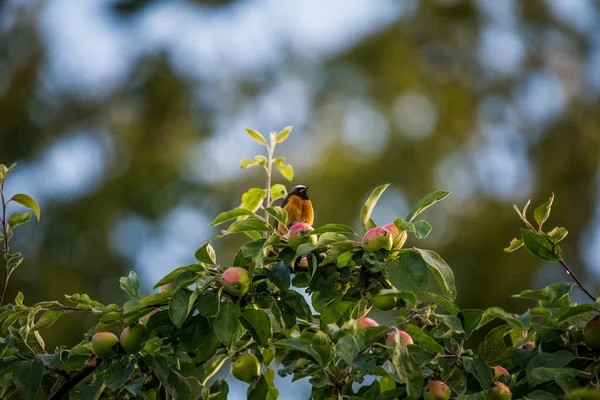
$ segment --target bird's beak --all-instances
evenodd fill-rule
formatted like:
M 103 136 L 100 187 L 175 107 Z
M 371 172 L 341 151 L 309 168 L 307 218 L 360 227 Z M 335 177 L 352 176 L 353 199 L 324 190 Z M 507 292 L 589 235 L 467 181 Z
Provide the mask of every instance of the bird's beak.
M 308 187 L 304 187 L 306 188 L 302 191 L 306 193 L 308 191 L 309 187 L 307 186 Z

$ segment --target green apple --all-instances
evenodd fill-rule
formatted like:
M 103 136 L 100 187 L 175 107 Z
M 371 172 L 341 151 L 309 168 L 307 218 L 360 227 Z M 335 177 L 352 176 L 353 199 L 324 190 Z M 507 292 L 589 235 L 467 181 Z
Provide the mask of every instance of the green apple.
M 593 318 L 585 325 L 584 330 L 584 340 L 587 345 L 593 350 L 600 351 L 600 315 L 598 315 Z
M 146 326 L 141 324 L 137 324 L 125 328 L 121 334 L 119 339 L 121 346 L 125 351 L 126 353 L 131 354 L 136 353 L 142 349 L 143 345 L 143 338 L 146 331 Z
M 393 241 L 392 235 L 389 230 L 382 227 L 377 227 L 369 230 L 364 236 L 362 241 L 364 250 L 367 251 L 376 251 L 381 249 L 390 250 L 392 249 Z
M 241 296 L 245 295 L 248 291 L 250 286 L 250 277 L 248 272 L 246 269 L 239 267 L 229 267 L 223 274 L 221 280 L 224 290 L 228 293 L 234 296 Z
M 371 300 L 374 307 L 382 311 L 388 311 L 393 309 L 396 307 L 398 299 L 398 291 L 394 289 L 384 289 L 380 288 L 375 290 L 371 296 Z
M 400 330 L 396 329 L 390 333 L 386 338 L 386 342 L 388 346 L 394 346 L 398 337 L 400 339 L 407 345 L 412 344 L 414 343 L 412 338 L 407 332 Z
M 247 383 L 251 383 L 257 379 L 261 374 L 261 370 L 259 361 L 254 355 L 250 353 L 246 353 L 239 356 L 232 362 L 231 372 L 234 377 L 239 380 Z
M 110 332 L 98 332 L 93 335 L 91 342 L 91 346 L 94 353 L 97 356 L 101 358 L 109 358 L 117 354 L 117 345 L 119 342 L 117 336 Z
M 317 235 L 311 235 L 308 233 L 314 230 L 310 224 L 304 223 L 295 223 L 290 229 L 288 233 L 288 242 L 292 249 L 297 250 L 300 245 L 308 243 L 313 243 L 316 247 L 317 241 Z
M 449 400 L 451 396 L 451 391 L 449 387 L 443 382 L 438 380 L 432 380 L 427 383 L 424 389 L 424 394 L 423 398 L 426 400 Z
M 503 383 L 496 381 L 494 381 L 491 389 L 490 389 L 485 397 L 486 400 L 509 400 L 512 398 L 512 394 L 508 386 Z

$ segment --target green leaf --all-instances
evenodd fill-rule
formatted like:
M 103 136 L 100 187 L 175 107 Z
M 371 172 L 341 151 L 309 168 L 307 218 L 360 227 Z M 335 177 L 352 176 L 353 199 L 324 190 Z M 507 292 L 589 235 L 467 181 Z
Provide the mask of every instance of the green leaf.
M 245 209 L 255 212 L 262 206 L 263 202 L 267 195 L 265 189 L 255 188 L 251 188 L 246 192 L 242 195 L 241 202 L 239 207 Z M 241 216 L 240 219 L 245 217 Z
M 31 213 L 29 210 L 28 212 L 20 213 L 14 213 L 9 216 L 8 221 L 9 226 L 13 228 L 25 223 L 29 221 L 31 217 Z
M 258 380 L 250 385 L 247 390 L 247 400 L 267 400 L 269 391 L 269 385 L 264 376 L 261 376 Z
M 561 313 L 562 309 L 558 311 L 554 314 L 554 318 L 557 318 L 557 322 L 562 322 L 581 315 L 591 312 L 596 312 L 600 311 L 600 304 L 596 303 L 597 304 L 581 304 L 574 307 L 565 308 L 566 312 L 562 312 Z
M 209 359 L 209 361 L 204 364 L 204 374 L 203 381 L 206 382 L 216 374 L 221 368 L 225 362 L 229 357 L 225 354 L 218 354 Z
M 269 207 L 265 208 L 265 210 L 268 214 L 272 216 L 281 224 L 285 226 L 287 226 L 288 213 L 282 208 L 278 206 L 274 207 Z
M 465 338 L 467 338 L 476 330 L 480 323 L 482 319 L 484 312 L 483 310 L 473 309 L 464 309 L 459 312 L 458 316 L 462 323 L 465 333 Z
M 215 226 L 233 219 L 240 217 L 247 216 L 251 216 L 255 215 L 253 211 L 245 208 L 238 207 L 229 211 L 224 212 L 218 215 L 210 224 L 210 226 Z
M 354 336 L 345 336 L 339 339 L 335 347 L 335 352 L 338 357 L 345 361 L 349 364 L 351 364 L 358 354 L 360 350 L 359 346 Z
M 265 312 L 261 310 L 248 309 L 243 311 L 239 319 L 242 324 L 250 333 L 253 339 L 261 346 L 266 348 L 269 344 L 268 342 L 271 336 L 271 325 L 269 315 Z
M 46 328 L 50 326 L 60 317 L 65 314 L 66 314 L 66 310 L 52 310 L 50 311 L 46 311 L 38 320 L 35 324 L 31 330 L 36 331 Z
M 429 314 L 434 318 L 443 322 L 446 326 L 452 330 L 457 333 L 464 333 L 464 329 L 463 329 L 461 320 L 457 316 L 446 314 L 437 314 L 433 313 Z
M 40 220 L 40 215 L 41 215 L 39 206 L 35 200 L 29 196 L 25 194 L 15 194 L 9 201 L 13 201 L 22 205 L 28 208 L 33 211 L 36 216 L 38 221 Z
M 419 345 L 429 350 L 439 354 L 444 354 L 444 348 L 439 344 L 432 338 L 425 333 L 418 327 L 414 325 L 410 324 L 406 324 L 402 326 L 402 330 L 406 331 Z
M 458 315 L 459 311 L 458 307 L 455 303 L 448 299 L 444 297 L 434 293 L 427 292 L 423 294 L 439 305 L 452 315 Z
M 198 304 L 197 308 L 199 313 L 205 317 L 208 318 L 216 317 L 218 315 L 220 303 L 220 298 L 218 294 L 213 292 L 203 292 L 198 298 Z
M 541 231 L 543 224 L 548 218 L 551 212 L 551 208 L 554 200 L 554 192 L 547 202 L 535 209 L 534 214 L 534 218 L 538 224 L 540 231 Z
M 135 298 L 139 297 L 139 291 L 141 287 L 141 284 L 138 278 L 136 273 L 134 271 L 130 271 L 128 277 L 121 277 L 119 280 L 120 284 L 120 288 L 127 292 L 131 297 Z
M 419 221 L 414 222 L 415 232 L 415 236 L 419 239 L 423 239 L 427 237 L 431 231 L 432 227 L 427 221 L 423 220 L 419 220 Z
M 354 230 L 350 227 L 346 225 L 340 224 L 327 224 L 317 228 L 310 232 L 310 235 L 320 235 L 324 233 L 354 233 Z
M 271 282 L 281 290 L 285 291 L 289 290 L 291 281 L 290 274 L 290 269 L 284 262 L 280 261 L 269 269 L 264 269 L 263 272 Z
M 267 142 L 263 135 L 256 131 L 249 128 L 246 128 L 246 131 L 254 140 L 263 145 L 267 145 Z
M 522 247 L 524 243 L 523 240 L 519 239 L 513 238 L 510 243 L 508 247 L 504 248 L 504 251 L 509 253 L 513 252 Z
M 177 280 L 179 276 L 187 272 L 191 272 L 195 274 L 199 274 L 204 272 L 205 268 L 200 264 L 196 263 L 197 264 L 191 264 L 186 266 L 178 267 L 162 278 L 159 282 L 155 284 L 153 288 L 157 288 L 166 284 L 171 283 Z
M 139 396 L 141 392 L 145 379 L 144 377 L 140 377 L 140 378 L 134 380 L 125 386 L 125 390 L 135 396 Z
M 396 370 L 398 377 L 406 386 L 407 394 L 409 399 L 418 399 L 421 393 L 424 381 L 420 366 L 419 364 L 412 360 L 404 341 L 400 340 L 397 341 L 392 354 L 391 360 Z
M 266 157 L 261 155 L 257 155 L 253 159 L 245 158 L 240 161 L 240 168 L 245 169 L 257 166 L 265 166 L 267 163 L 267 159 Z
M 286 140 L 289 135 L 293 129 L 293 126 L 288 126 L 286 127 L 276 135 L 275 140 L 276 143 L 281 143 Z
M 555 308 L 571 304 L 568 296 L 574 287 L 576 283 L 554 283 L 543 289 L 535 290 L 526 290 L 517 295 L 513 295 L 512 297 L 539 300 L 540 302 L 544 302 L 544 307 L 551 308 Z
M 590 389 L 584 388 L 578 388 L 568 393 L 565 397 L 566 400 L 600 400 L 600 393 L 597 389 L 591 388 Z
M 242 232 L 252 232 L 250 231 L 259 232 L 270 232 L 273 230 L 269 224 L 262 220 L 256 219 L 248 219 L 234 222 L 223 234 L 226 235 Z
M 540 353 L 534 356 L 527 364 L 526 369 L 527 379 L 531 381 L 531 373 L 534 369 L 542 367 L 547 368 L 563 368 L 577 356 L 567 351 L 561 350 L 553 353 Z
M 539 367 L 531 369 L 528 376 L 529 384 L 532 386 L 536 386 L 543 383 L 555 380 L 560 373 L 564 379 L 565 374 L 567 376 L 573 377 L 578 375 L 578 370 L 570 368 L 555 368 Z
M 564 239 L 567 236 L 568 232 L 564 227 L 556 227 L 549 232 L 548 231 L 548 235 L 550 239 L 553 243 L 558 243 Z
M 409 214 L 406 219 L 408 222 L 412 222 L 414 219 L 416 217 L 426 209 L 438 202 L 446 198 L 452 192 L 442 191 L 436 191 L 431 193 L 430 193 L 421 199 L 413 210 Z
M 281 184 L 276 184 L 271 187 L 271 201 L 276 201 L 274 200 L 282 199 L 286 197 L 288 193 L 286 188 L 285 185 Z
M 485 340 L 479 345 L 478 352 L 479 357 L 490 365 L 496 365 L 502 362 L 507 357 L 507 350 L 504 341 L 504 335 L 511 327 L 508 325 L 502 325 L 491 330 L 486 336 Z
M 410 222 L 405 221 L 403 218 L 399 217 L 393 222 L 396 227 L 397 227 L 399 231 L 404 231 L 416 233 L 416 228 L 414 224 Z
M 320 364 L 322 363 L 322 359 L 318 352 L 317 352 L 311 347 L 303 343 L 297 339 L 283 339 L 275 342 L 275 346 L 281 348 L 293 350 L 306 354 L 312 357 L 316 361 Z
M 21 395 L 26 400 L 36 400 L 43 376 L 44 368 L 43 363 L 40 359 L 36 359 L 29 361 L 21 361 L 17 363 L 13 373 L 13 381 L 15 386 Z
M 287 307 L 289 309 L 299 318 L 303 319 L 309 322 L 313 321 L 312 320 L 312 313 L 310 307 L 303 296 L 299 293 L 293 290 L 288 290 L 285 294 L 283 300 Z
M 486 362 L 480 359 L 475 359 L 468 357 L 463 357 L 463 364 L 466 371 L 474 376 L 478 380 L 480 384 L 483 389 L 487 389 L 491 386 L 493 378 L 492 370 L 486 363 Z
M 210 400 L 227 400 L 229 392 L 229 388 L 227 383 L 224 379 L 220 379 L 215 381 L 210 388 Z
M 348 240 L 347 236 L 343 234 L 332 232 L 328 232 L 320 235 L 318 239 L 317 245 L 316 247 L 326 246 L 329 245 L 341 242 L 344 242 Z
M 7 167 L 3 164 L 0 164 L 0 182 L 4 181 L 5 180 L 8 173 L 9 172 Z
M 417 251 L 425 262 L 430 271 L 437 281 L 446 297 L 452 300 L 455 300 L 457 294 L 454 275 L 452 270 L 444 260 L 436 253 L 430 250 L 424 250 L 415 248 L 414 250 Z
M 388 278 L 394 287 L 402 292 L 410 292 L 418 294 L 427 290 L 429 279 L 427 265 L 420 253 L 414 250 L 402 250 L 399 254 L 398 258 L 386 264 L 385 271 Z
M 285 160 L 285 158 L 281 157 L 276 159 L 273 162 L 277 169 L 281 174 L 283 177 L 289 181 L 293 180 L 294 174 L 292 166 L 290 165 L 282 164 Z
M 195 258 L 200 262 L 207 264 L 216 264 L 217 262 L 216 258 L 216 254 L 213 247 L 211 246 L 210 242 L 207 241 L 204 245 L 195 252 Z
M 555 262 L 559 260 L 562 252 L 559 246 L 548 239 L 528 229 L 522 228 L 520 230 L 524 244 L 528 251 L 532 254 L 546 261 Z
M 240 311 L 238 306 L 226 297 L 224 297 L 220 305 L 219 313 L 211 325 L 216 333 L 227 348 L 231 348 L 231 346 L 237 337 L 240 326 L 238 319 Z
M 377 225 L 372 221 L 370 217 L 373 210 L 380 197 L 390 184 L 385 184 L 375 188 L 370 195 L 361 209 L 360 213 L 360 217 L 362 225 L 365 229 L 371 229 Z
M 193 292 L 186 288 L 180 288 L 174 292 L 169 302 L 169 315 L 172 322 L 179 328 L 183 325 L 198 295 L 198 292 Z
M 122 361 L 118 361 L 111 364 L 105 372 L 104 375 L 104 382 L 107 388 L 113 391 L 115 391 L 123 386 L 130 378 L 134 372 L 135 362 Z

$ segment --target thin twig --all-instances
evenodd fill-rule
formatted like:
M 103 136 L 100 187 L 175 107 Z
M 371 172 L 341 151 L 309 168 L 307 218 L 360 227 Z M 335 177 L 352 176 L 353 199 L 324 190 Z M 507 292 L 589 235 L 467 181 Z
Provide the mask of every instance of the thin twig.
M 72 389 L 80 382 L 95 371 L 98 366 L 101 362 L 101 360 L 94 356 L 91 356 L 88 360 L 83 368 L 76 373 L 59 388 L 53 395 L 49 397 L 49 400 L 61 400 L 67 396 L 71 389 Z
M 576 283 L 580 290 L 582 290 L 591 300 L 595 302 L 596 298 L 591 294 L 587 291 L 578 279 L 574 274 L 570 268 L 562 258 L 559 259 L 560 264 L 564 267 L 566 271 L 573 279 Z
M 264 208 L 271 207 L 271 189 L 272 171 L 274 148 L 274 142 L 266 146 L 267 150 L 267 165 L 265 166 L 266 174 L 266 203 L 267 207 Z M 269 224 L 269 215 L 265 210 L 265 222 Z
M 0 294 L 0 307 L 2 304 L 4 299 L 8 284 L 9 276 L 9 256 L 8 258 L 9 250 L 8 225 L 6 217 L 6 205 L 4 191 L 4 180 L 0 184 L 0 195 L 2 210 L 2 221 L 3 236 L 4 248 L 5 266 L 4 277 Z

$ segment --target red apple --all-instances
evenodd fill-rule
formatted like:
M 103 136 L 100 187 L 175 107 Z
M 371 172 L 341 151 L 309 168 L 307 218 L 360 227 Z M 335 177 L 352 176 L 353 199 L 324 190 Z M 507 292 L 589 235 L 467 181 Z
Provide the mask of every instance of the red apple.
M 401 330 L 395 329 L 395 330 L 391 332 L 388 336 L 386 340 L 387 345 L 392 346 L 394 346 L 396 342 L 396 338 L 398 337 L 402 340 L 403 340 L 406 345 L 413 344 L 413 340 L 411 336 L 406 332 Z
M 494 371 L 494 379 L 498 380 L 500 376 L 509 374 L 508 370 L 507 370 L 501 366 L 493 366 L 492 368 Z
M 313 230 L 312 226 L 306 223 L 295 223 L 290 229 L 288 233 L 288 242 L 291 247 L 295 250 L 302 244 L 311 243 L 315 245 L 317 244 L 317 236 L 308 234 Z
M 492 387 L 488 392 L 485 398 L 487 400 L 509 400 L 512 398 L 512 394 L 508 386 L 503 383 L 494 380 Z
M 443 382 L 438 380 L 432 380 L 427 383 L 424 389 L 424 394 L 423 398 L 426 400 L 449 400 L 451 396 L 451 391 L 449 387 Z
M 93 335 L 91 342 L 91 346 L 93 351 L 98 357 L 103 358 L 109 358 L 117 354 L 117 345 L 119 341 L 116 335 L 110 332 L 98 332 Z
M 221 280 L 224 290 L 228 293 L 235 296 L 241 296 L 245 295 L 248 291 L 250 286 L 250 277 L 248 272 L 246 269 L 239 267 L 229 267 L 223 274 Z
M 407 232 L 405 231 L 399 231 L 399 230 L 395 224 L 391 223 L 390 224 L 384 225 L 384 228 L 388 230 L 391 234 L 393 239 L 393 242 L 392 249 L 396 250 L 400 250 L 403 246 L 407 238 Z
M 356 320 L 356 326 L 358 330 L 364 332 L 367 328 L 368 327 L 374 326 L 378 326 L 378 323 L 374 320 L 370 318 L 366 317 L 361 317 Z

